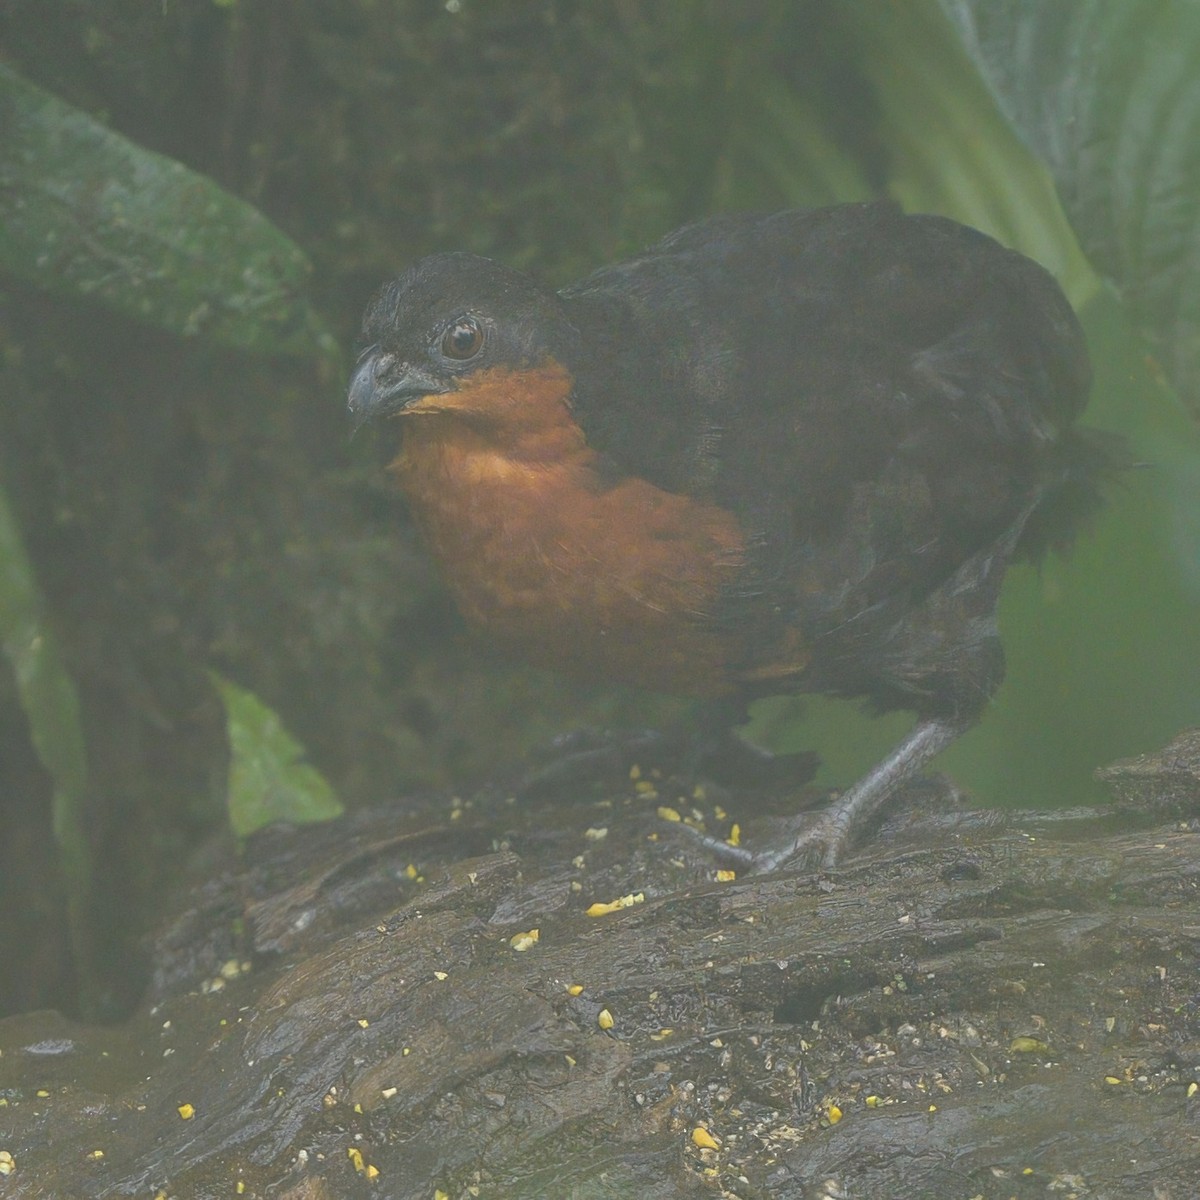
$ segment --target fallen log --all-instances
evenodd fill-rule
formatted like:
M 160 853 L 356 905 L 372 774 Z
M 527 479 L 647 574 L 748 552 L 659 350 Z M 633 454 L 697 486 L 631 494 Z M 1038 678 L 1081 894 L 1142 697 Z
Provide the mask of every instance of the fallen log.
M 0 1196 L 9 1197 L 469 1197 L 946 1197 L 1196 1195 L 1200 1187 L 1200 839 L 1191 823 L 1198 797 L 1171 783 L 1160 805 L 1143 763 L 1121 785 L 1127 799 L 1110 809 L 1056 814 L 923 811 L 900 820 L 834 872 L 719 878 L 711 859 L 659 819 L 663 800 L 713 821 L 713 800 L 679 802 L 655 779 L 600 801 L 512 803 L 502 793 L 412 800 L 314 828 L 268 831 L 188 891 L 152 947 L 155 981 L 144 1008 L 121 1028 L 83 1027 L 43 1012 L 0 1021 Z M 735 792 L 720 802 L 732 814 L 751 805 Z

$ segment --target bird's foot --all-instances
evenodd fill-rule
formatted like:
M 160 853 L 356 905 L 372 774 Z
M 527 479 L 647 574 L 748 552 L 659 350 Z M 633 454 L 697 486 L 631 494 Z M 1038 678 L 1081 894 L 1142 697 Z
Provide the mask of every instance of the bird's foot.
M 774 845 L 751 850 L 687 827 L 689 834 L 714 854 L 756 872 L 769 872 L 794 861 L 806 867 L 831 869 L 859 832 L 878 814 L 888 799 L 904 785 L 912 781 L 931 758 L 957 738 L 966 726 L 964 721 L 934 718 L 921 722 L 886 758 L 824 810 L 812 816 L 804 829 Z
M 787 864 L 814 870 L 834 868 L 841 854 L 851 842 L 851 822 L 838 800 L 831 807 L 811 815 L 802 831 L 777 843 L 751 849 L 704 832 L 690 825 L 680 825 L 687 835 L 719 859 L 736 865 L 753 873 L 767 873 Z

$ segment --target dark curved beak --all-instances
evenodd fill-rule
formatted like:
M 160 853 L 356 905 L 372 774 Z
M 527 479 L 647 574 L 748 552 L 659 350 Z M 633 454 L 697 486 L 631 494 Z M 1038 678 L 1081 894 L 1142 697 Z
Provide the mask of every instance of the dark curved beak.
M 422 397 L 449 392 L 449 385 L 422 368 L 399 360 L 394 354 L 377 350 L 367 354 L 357 367 L 349 385 L 348 408 L 353 417 L 356 432 L 367 421 L 401 412 Z

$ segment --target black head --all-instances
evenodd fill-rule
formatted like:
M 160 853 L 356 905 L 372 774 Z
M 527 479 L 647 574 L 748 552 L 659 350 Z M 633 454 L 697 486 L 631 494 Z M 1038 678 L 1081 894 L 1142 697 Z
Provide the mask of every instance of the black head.
M 488 259 L 465 253 L 445 253 L 425 257 L 375 296 L 364 315 L 363 340 L 366 345 L 350 385 L 348 403 L 358 425 L 374 417 L 401 412 L 426 397 L 450 393 L 475 372 L 500 367 L 518 368 L 552 358 L 564 363 L 571 358 L 578 334 L 566 317 L 560 298 L 522 273 Z

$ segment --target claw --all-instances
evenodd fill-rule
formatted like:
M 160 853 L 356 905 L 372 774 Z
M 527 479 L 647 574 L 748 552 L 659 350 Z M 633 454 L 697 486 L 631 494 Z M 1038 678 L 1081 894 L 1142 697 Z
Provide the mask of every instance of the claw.
M 819 865 L 822 869 L 832 869 L 843 851 L 851 845 L 858 830 L 876 813 L 900 786 L 914 778 L 930 759 L 960 736 L 971 723 L 957 719 L 935 718 L 922 721 L 890 754 L 799 833 L 776 846 L 767 846 L 755 851 L 733 846 L 715 837 L 687 827 L 690 834 L 714 855 L 733 861 L 756 872 L 770 872 L 794 860 L 813 861 L 815 850 L 820 850 Z

